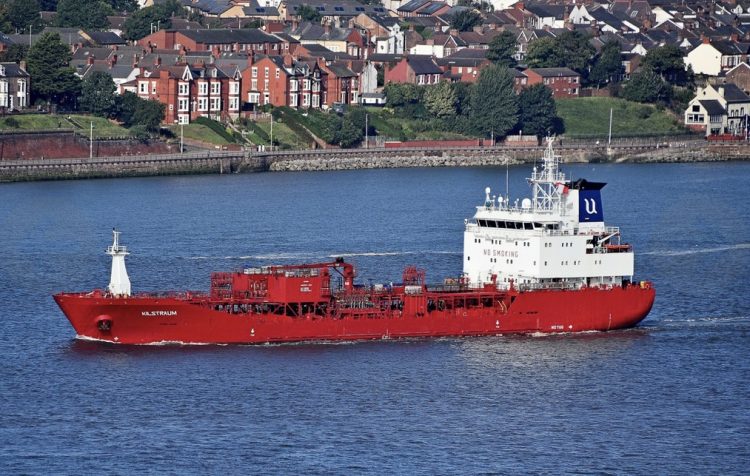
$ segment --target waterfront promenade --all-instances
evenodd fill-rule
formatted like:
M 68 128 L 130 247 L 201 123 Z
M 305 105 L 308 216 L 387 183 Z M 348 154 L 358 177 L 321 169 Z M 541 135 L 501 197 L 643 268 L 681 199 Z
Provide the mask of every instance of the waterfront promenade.
M 493 147 L 417 148 L 377 148 L 265 151 L 228 151 L 208 150 L 179 154 L 144 155 L 111 157 L 7 160 L 0 161 L 0 182 L 192 174 L 214 174 L 277 171 L 343 170 L 377 168 L 423 167 L 484 166 L 524 163 L 535 160 L 542 155 L 544 147 L 498 145 Z M 554 148 L 562 157 L 564 162 L 684 162 L 746 160 L 750 158 L 750 144 L 743 142 L 715 143 L 691 136 L 656 138 L 629 138 L 615 139 L 609 144 L 605 141 L 561 139 Z

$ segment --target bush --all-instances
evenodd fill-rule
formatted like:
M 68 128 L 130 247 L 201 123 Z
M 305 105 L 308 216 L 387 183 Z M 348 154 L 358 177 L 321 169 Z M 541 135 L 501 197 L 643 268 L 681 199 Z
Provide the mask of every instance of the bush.
M 10 117 L 5 120 L 5 125 L 10 128 L 15 128 L 13 129 L 20 127 L 20 124 L 17 119 L 13 118 L 14 117 Z

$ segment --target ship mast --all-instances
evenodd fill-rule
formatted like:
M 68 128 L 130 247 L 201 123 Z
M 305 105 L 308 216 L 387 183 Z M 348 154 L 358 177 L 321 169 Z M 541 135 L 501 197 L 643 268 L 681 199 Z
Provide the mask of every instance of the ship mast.
M 119 237 L 120 233 L 113 228 L 113 244 L 106 249 L 106 254 L 112 256 L 111 275 L 110 282 L 108 286 L 108 291 L 115 296 L 131 296 L 131 286 L 125 264 L 125 258 L 128 254 L 126 247 L 119 244 Z
M 528 179 L 533 185 L 533 205 L 535 211 L 543 211 L 550 212 L 557 211 L 561 203 L 561 198 L 560 187 L 565 184 L 566 179 L 564 173 L 559 171 L 559 166 L 561 158 L 559 155 L 555 154 L 552 147 L 553 139 L 548 137 L 548 146 L 544 153 L 542 168 L 541 172 L 534 167 L 531 178 Z

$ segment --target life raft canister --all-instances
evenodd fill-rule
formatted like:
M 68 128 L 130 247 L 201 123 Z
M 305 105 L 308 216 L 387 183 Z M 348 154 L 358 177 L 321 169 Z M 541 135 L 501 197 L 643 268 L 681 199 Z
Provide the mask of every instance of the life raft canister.
M 99 331 L 104 332 L 109 332 L 112 327 L 112 320 L 111 316 L 107 315 L 101 315 L 96 318 L 96 324 Z

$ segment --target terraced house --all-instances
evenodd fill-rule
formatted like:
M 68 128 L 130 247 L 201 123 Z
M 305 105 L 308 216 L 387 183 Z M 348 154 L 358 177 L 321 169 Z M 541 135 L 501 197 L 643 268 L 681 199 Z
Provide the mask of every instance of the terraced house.
M 239 117 L 241 106 L 241 87 L 242 77 L 238 66 L 232 66 L 220 68 L 213 64 L 185 64 L 163 65 L 158 60 L 156 65 L 141 68 L 140 74 L 133 80 L 120 86 L 120 91 L 130 91 L 145 99 L 156 100 L 166 105 L 164 122 L 168 124 L 175 123 L 186 124 L 202 116 L 221 121 Z
M 249 55 L 248 63 L 242 74 L 243 96 L 253 109 L 259 106 L 272 105 L 276 107 L 285 106 L 303 109 L 312 108 L 316 109 L 321 108 L 324 103 L 325 87 L 327 80 L 327 74 L 316 61 L 301 61 L 289 55 L 281 56 L 260 56 Z
M 29 103 L 30 77 L 23 67 L 15 63 L 0 63 L 0 111 L 11 111 L 28 107 Z

